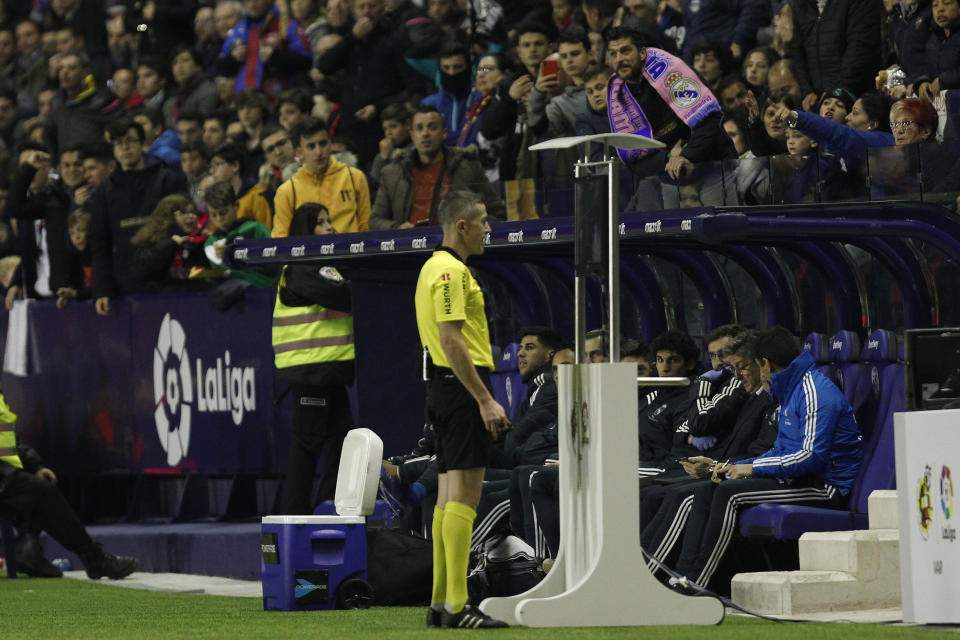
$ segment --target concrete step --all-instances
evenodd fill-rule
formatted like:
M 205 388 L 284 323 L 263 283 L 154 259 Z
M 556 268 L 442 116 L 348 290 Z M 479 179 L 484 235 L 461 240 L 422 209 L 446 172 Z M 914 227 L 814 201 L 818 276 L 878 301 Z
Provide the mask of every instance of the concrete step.
M 882 593 L 875 593 L 870 589 L 865 589 L 863 583 L 850 574 L 842 571 L 800 571 L 787 572 L 769 572 L 737 574 L 731 582 L 732 600 L 740 606 L 757 613 L 777 615 L 792 615 L 816 612 L 872 609 L 900 606 L 899 580 L 893 584 L 894 598 L 887 589 Z
M 897 490 L 874 490 L 868 498 L 868 507 L 869 529 L 898 529 L 898 515 Z
M 899 531 L 894 528 L 835 532 L 809 532 L 801 536 L 798 544 L 799 552 L 799 566 L 801 570 L 820 571 L 843 571 L 866 583 L 880 582 L 892 585 L 899 595 L 900 574 L 899 569 Z

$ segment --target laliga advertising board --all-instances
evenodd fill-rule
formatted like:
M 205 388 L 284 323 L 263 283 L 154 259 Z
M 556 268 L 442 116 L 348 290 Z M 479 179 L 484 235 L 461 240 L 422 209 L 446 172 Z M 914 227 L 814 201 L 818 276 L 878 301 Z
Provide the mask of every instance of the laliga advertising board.
M 909 623 L 960 623 L 960 544 L 957 540 L 958 517 L 953 474 L 960 472 L 960 410 L 937 410 L 895 413 L 895 436 L 900 538 L 900 553 L 903 620 Z
M 207 305 L 205 298 L 175 299 L 137 301 L 139 325 L 133 336 L 133 361 L 136 429 L 143 444 L 142 465 L 146 470 L 215 473 L 257 472 L 272 469 L 273 377 L 269 325 L 270 309 L 246 308 L 241 314 L 234 311 L 219 313 L 208 307 L 199 310 L 195 305 Z

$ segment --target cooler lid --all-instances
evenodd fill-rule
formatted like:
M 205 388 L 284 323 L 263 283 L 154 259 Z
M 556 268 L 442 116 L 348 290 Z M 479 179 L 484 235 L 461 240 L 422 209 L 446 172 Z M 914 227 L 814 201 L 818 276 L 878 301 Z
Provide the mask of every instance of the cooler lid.
M 345 516 L 366 516 L 372 514 L 374 510 L 379 482 L 383 448 L 382 440 L 372 431 L 366 428 L 358 428 L 349 431 L 344 441 L 340 461 L 335 497 L 335 506 L 338 514 Z

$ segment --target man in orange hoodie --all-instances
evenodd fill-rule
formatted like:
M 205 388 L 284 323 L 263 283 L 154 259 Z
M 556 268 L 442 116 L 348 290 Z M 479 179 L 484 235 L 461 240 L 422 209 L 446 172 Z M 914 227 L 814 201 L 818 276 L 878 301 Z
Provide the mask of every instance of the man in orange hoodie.
M 313 117 L 307 117 L 294 128 L 293 136 L 302 165 L 293 177 L 279 186 L 275 198 L 272 237 L 286 237 L 289 233 L 290 223 L 294 210 L 302 204 L 314 202 L 324 205 L 328 209 L 334 229 L 339 233 L 368 231 L 371 207 L 368 183 L 363 171 L 348 166 L 331 157 L 330 138 L 323 122 Z

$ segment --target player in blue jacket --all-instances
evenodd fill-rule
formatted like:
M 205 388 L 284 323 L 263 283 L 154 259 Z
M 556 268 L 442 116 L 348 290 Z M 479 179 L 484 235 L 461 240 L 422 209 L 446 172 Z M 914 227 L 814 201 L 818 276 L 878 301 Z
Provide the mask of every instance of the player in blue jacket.
M 706 485 L 695 492 L 692 510 L 684 533 L 683 548 L 676 568 L 678 573 L 705 586 L 711 578 L 728 546 L 735 529 L 737 512 L 740 507 L 764 502 L 801 503 L 830 508 L 844 508 L 862 458 L 861 435 L 849 403 L 836 385 L 816 369 L 813 357 L 801 349 L 795 337 L 781 326 L 760 332 L 755 348 L 756 360 L 771 395 L 779 404 L 778 435 L 772 449 L 756 458 L 717 465 L 713 478 L 720 485 Z

